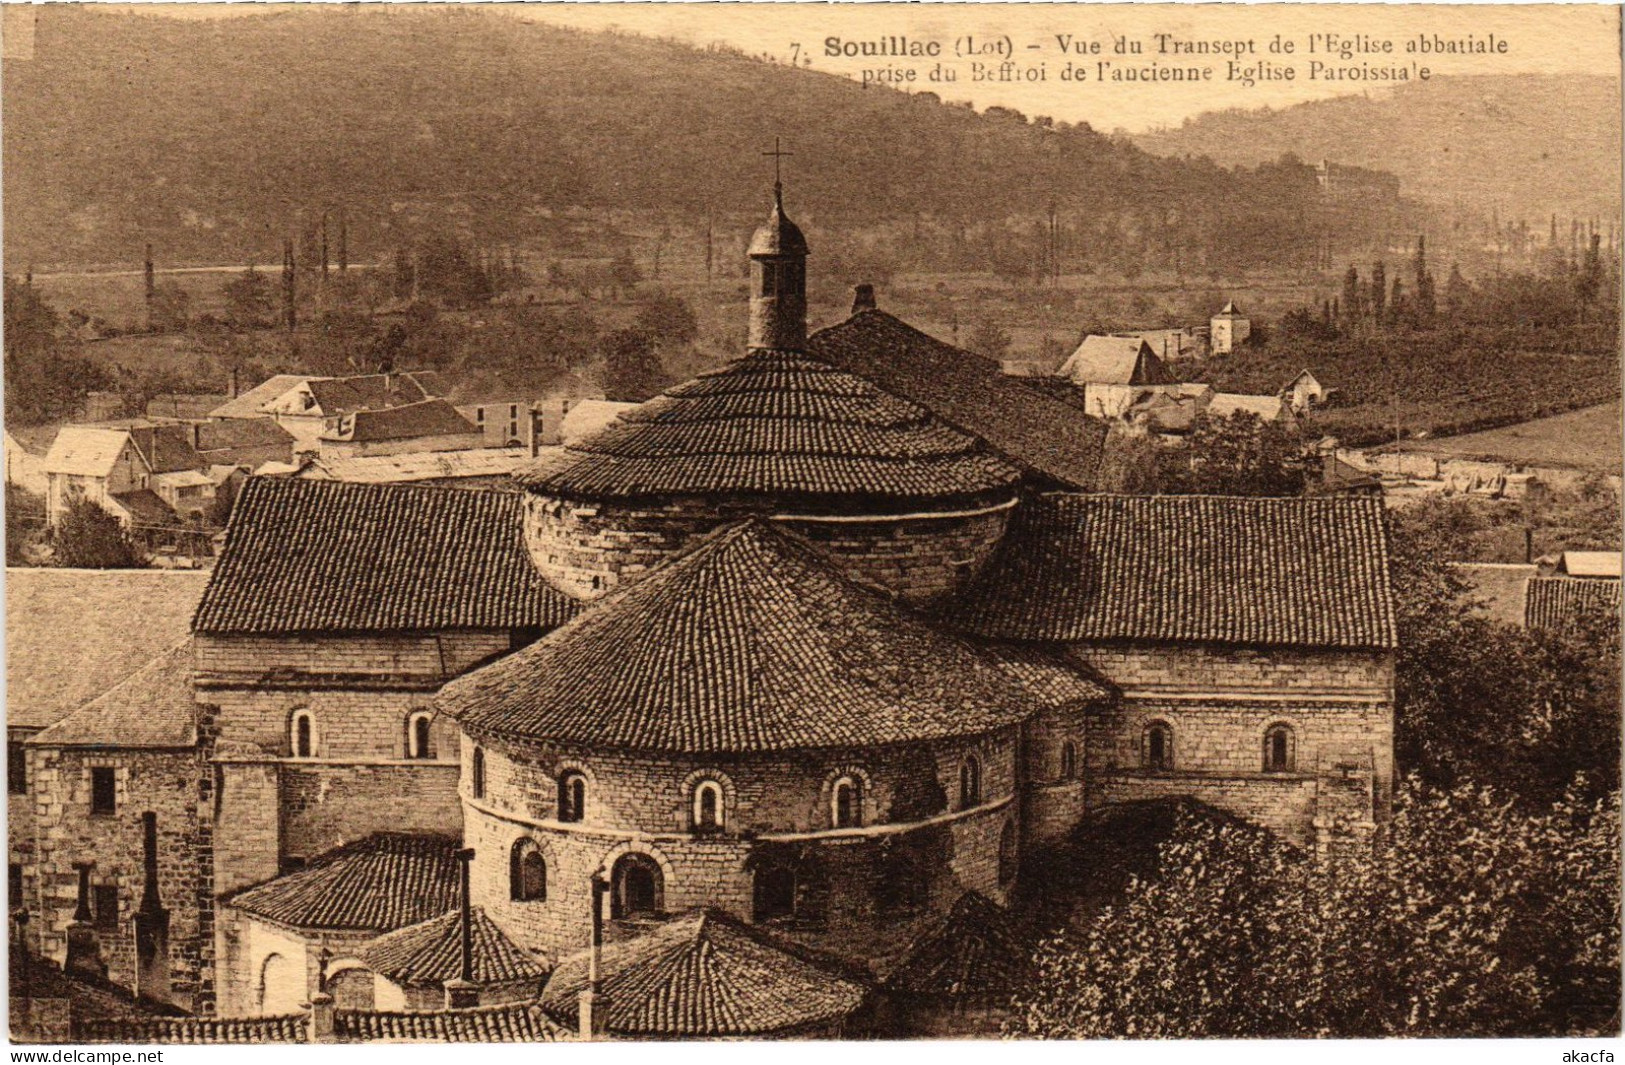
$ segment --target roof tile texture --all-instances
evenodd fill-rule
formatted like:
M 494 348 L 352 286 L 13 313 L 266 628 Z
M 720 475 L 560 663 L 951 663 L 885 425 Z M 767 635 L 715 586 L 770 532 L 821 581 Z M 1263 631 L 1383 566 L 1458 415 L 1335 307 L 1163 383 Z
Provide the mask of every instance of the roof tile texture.
M 361 958 L 368 968 L 402 986 L 440 986 L 461 975 L 462 916 L 460 907 L 425 922 L 398 929 L 371 942 L 362 951 Z M 542 979 L 549 970 L 509 939 L 479 906 L 471 909 L 472 980 L 477 984 L 499 984 Z
M 196 613 L 195 630 L 200 633 L 260 633 L 391 631 L 551 627 L 575 612 L 572 602 L 546 584 L 534 569 L 522 542 L 520 499 L 518 494 L 411 486 L 369 485 L 256 477 L 248 479 L 235 505 L 224 548 Z
M 379 833 L 345 845 L 314 860 L 309 867 L 237 892 L 229 901 L 235 908 L 296 929 L 355 930 L 385 932 L 426 921 L 458 905 L 459 872 L 455 855 L 457 841 L 437 836 Z

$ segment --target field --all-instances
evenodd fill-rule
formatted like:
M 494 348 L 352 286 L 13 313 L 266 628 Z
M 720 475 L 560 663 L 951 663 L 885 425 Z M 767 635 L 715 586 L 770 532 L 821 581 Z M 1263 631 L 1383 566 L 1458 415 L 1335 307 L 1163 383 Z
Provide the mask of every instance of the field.
M 1527 466 L 1595 469 L 1617 474 L 1625 460 L 1622 443 L 1625 408 L 1619 400 L 1487 431 L 1428 440 L 1410 441 L 1384 449 L 1444 457 L 1488 460 Z

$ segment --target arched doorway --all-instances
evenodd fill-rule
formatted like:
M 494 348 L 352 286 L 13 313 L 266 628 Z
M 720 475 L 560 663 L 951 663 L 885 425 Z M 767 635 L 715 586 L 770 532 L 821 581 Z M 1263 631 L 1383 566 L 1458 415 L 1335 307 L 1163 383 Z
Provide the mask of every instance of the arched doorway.
M 630 853 L 622 856 L 615 864 L 612 871 L 612 918 L 620 919 L 641 914 L 658 914 L 664 909 L 663 878 L 659 865 L 651 858 L 644 854 Z
M 302 1011 L 302 1005 L 308 998 L 304 968 L 286 955 L 274 953 L 267 956 L 261 966 L 259 992 L 259 1011 L 262 1015 L 275 1016 L 291 1015 Z

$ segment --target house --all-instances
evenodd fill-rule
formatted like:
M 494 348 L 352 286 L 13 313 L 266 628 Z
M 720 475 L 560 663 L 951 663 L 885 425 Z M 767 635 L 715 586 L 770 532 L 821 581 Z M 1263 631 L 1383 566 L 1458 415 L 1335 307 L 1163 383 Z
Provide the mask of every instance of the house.
M 637 407 L 637 404 L 604 400 L 582 399 L 573 404 L 565 415 L 559 427 L 559 443 L 568 444 L 576 442 L 594 434 L 611 424 L 622 414 Z
M 166 420 L 195 421 L 211 417 L 213 411 L 231 400 L 230 396 L 223 394 L 194 394 L 167 393 L 154 396 L 146 403 L 145 416 L 150 420 Z
M 45 496 L 48 490 L 49 477 L 46 470 L 45 455 L 32 450 L 8 430 L 4 436 L 5 475 L 7 484 L 12 484 L 37 495 Z
M 1090 335 L 1086 338 L 1061 366 L 1059 376 L 1083 387 L 1085 392 L 1085 408 L 1091 416 L 1107 419 L 1117 418 L 1149 391 L 1165 391 L 1177 383 L 1146 339 L 1138 337 Z
M 1620 580 L 1622 573 L 1622 556 L 1620 552 L 1597 551 L 1563 551 L 1555 568 L 1555 572 L 1564 576 L 1576 578 Z
M 1201 340 L 1196 329 L 1189 327 L 1172 327 L 1140 330 L 1127 330 L 1111 335 L 1144 339 L 1159 358 L 1165 362 L 1199 358 L 1202 348 Z
M 376 409 L 363 409 L 339 416 L 319 437 L 319 456 L 329 458 L 353 458 L 394 455 L 412 452 L 441 452 L 480 448 L 486 443 L 482 431 L 444 399 L 427 399 L 410 404 Z
M 1338 391 L 1334 388 L 1328 388 L 1321 383 L 1310 370 L 1306 369 L 1280 390 L 1279 396 L 1294 413 L 1301 414 L 1327 404 Z
M 376 374 L 347 377 L 320 377 L 297 375 L 278 375 L 213 410 L 210 418 L 271 418 L 295 437 L 295 451 L 317 452 L 323 431 L 335 427 L 338 418 L 361 411 L 377 411 L 433 399 L 438 388 L 438 376 L 430 371 L 395 374 Z
M 1252 414 L 1267 424 L 1291 421 L 1291 410 L 1279 396 L 1264 396 L 1224 393 L 1213 393 L 1203 412 L 1210 418 L 1224 418 L 1239 413 Z
M 1210 321 L 1210 348 L 1213 355 L 1226 355 L 1231 353 L 1246 341 L 1251 334 L 1251 320 L 1240 312 L 1233 301 L 1229 301 Z

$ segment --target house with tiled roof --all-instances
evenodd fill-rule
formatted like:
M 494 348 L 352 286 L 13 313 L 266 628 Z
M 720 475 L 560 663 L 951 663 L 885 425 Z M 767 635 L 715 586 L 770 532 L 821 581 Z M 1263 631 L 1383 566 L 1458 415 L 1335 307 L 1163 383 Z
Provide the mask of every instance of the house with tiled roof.
M 355 458 L 418 452 L 446 452 L 484 447 L 483 432 L 443 399 L 427 399 L 418 402 L 373 410 L 364 409 L 333 418 L 319 436 L 318 453 L 322 458 Z
M 1092 335 L 1086 337 L 1060 367 L 1057 375 L 1084 390 L 1084 408 L 1091 416 L 1102 419 L 1115 419 L 1150 393 L 1171 391 L 1177 386 L 1176 380 L 1145 338 L 1138 336 Z
M 449 1009 L 416 1015 L 438 985 L 448 1003 L 550 970 L 540 1004 L 553 1023 L 655 1039 L 840 1033 L 879 982 L 947 990 L 996 969 L 980 952 L 1008 939 L 986 909 L 1006 907 L 1091 811 L 1155 799 L 1193 798 L 1266 827 L 1301 850 L 1332 856 L 1367 839 L 1388 813 L 1392 781 L 1394 623 L 1385 528 L 1378 500 L 1094 496 L 1102 423 L 865 303 L 846 321 L 807 335 L 806 244 L 776 188 L 771 218 L 751 243 L 747 348 L 734 362 L 676 386 L 526 466 L 511 493 L 257 477 L 245 484 L 191 631 L 198 762 L 193 853 L 213 883 L 193 901 L 212 933 L 215 998 L 194 1009 L 247 1016 L 346 1000 L 331 1018 L 334 1037 L 456 1039 Z M 393 866 L 407 837 L 433 851 L 431 884 Z M 521 1006 L 494 1007 L 512 1032 L 534 1033 Z

